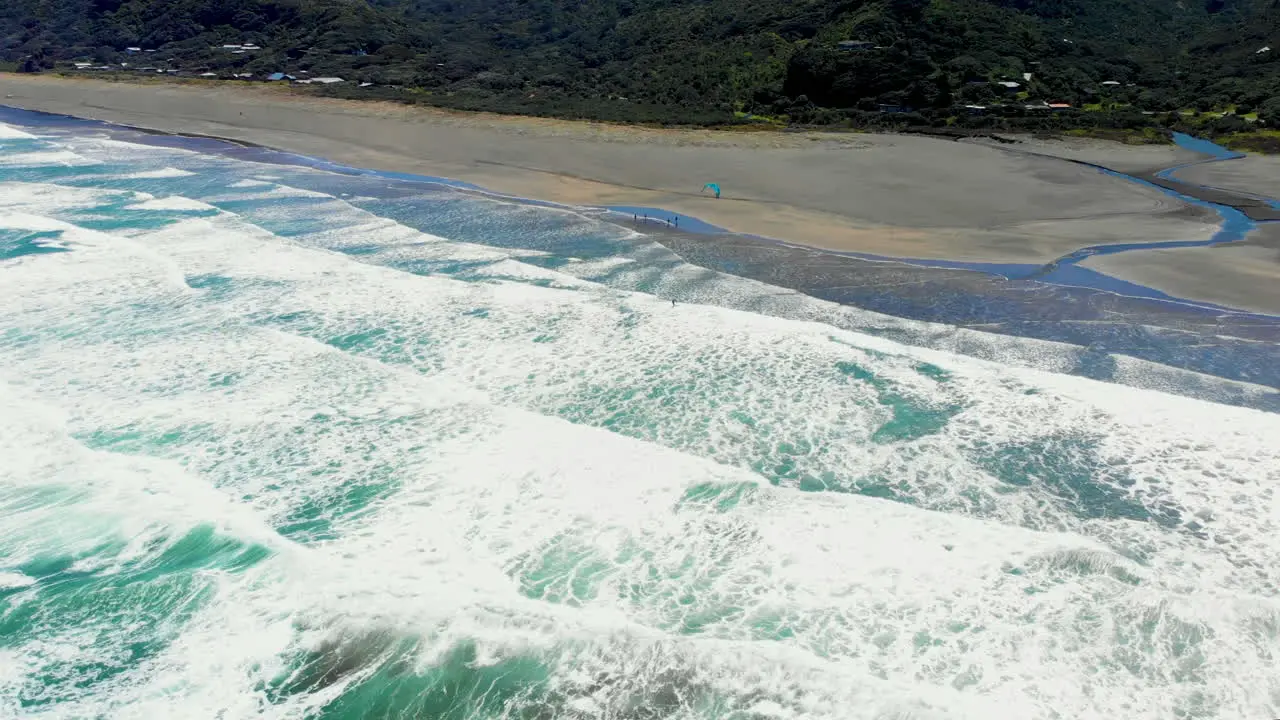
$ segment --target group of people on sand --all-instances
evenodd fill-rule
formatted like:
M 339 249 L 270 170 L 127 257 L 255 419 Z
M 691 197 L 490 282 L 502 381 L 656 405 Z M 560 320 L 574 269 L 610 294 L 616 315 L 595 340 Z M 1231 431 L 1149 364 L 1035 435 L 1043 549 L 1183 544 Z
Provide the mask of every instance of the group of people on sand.
M 721 195 L 721 189 L 717 183 L 708 183 L 703 186 L 701 193 L 710 190 L 714 193 L 715 198 L 719 199 Z M 661 218 L 652 218 L 654 219 L 663 222 L 673 227 L 679 227 L 679 217 L 677 214 L 669 219 Z M 642 219 L 647 223 L 650 219 L 648 214 L 633 213 L 633 218 L 637 223 Z
M 670 219 L 660 218 L 652 218 L 652 219 L 663 222 L 674 227 L 679 227 L 679 216 L 674 216 Z M 646 214 L 642 216 L 637 213 L 633 213 L 633 219 L 637 222 L 643 220 L 647 223 L 651 218 Z

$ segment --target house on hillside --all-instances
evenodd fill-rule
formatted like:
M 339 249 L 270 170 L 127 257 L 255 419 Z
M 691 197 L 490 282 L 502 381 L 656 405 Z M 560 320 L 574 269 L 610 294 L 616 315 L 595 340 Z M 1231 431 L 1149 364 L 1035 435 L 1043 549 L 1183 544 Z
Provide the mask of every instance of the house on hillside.
M 318 77 L 310 80 L 311 83 L 328 84 L 332 84 L 345 82 L 345 80 L 339 77 Z
M 138 47 L 126 47 L 126 53 L 132 55 L 142 51 L 142 48 Z
M 281 72 L 275 72 L 266 76 L 266 80 L 271 81 L 295 80 L 295 77 Z
M 1119 81 L 1109 80 L 1108 81 L 1104 81 L 1099 84 L 1104 87 L 1117 87 L 1121 84 Z
M 1065 110 L 1069 110 L 1072 106 L 1068 103 L 1049 103 L 1048 107 L 1055 112 L 1059 112 Z
M 1008 92 L 1016 92 L 1021 86 L 1021 84 L 1015 81 L 1008 80 L 1005 80 L 994 83 Z
M 869 50 L 875 47 L 874 43 L 870 41 L 860 40 L 844 40 L 837 43 L 838 49 L 848 52 L 859 52 Z

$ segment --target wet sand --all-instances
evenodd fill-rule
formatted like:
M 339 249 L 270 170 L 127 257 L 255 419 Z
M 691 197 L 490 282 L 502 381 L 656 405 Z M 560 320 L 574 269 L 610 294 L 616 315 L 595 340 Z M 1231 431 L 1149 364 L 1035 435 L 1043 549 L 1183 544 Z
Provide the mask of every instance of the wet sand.
M 1126 146 L 1094 140 L 1039 141 L 1028 138 L 1010 147 L 916 136 L 805 132 L 736 132 L 651 128 L 434 110 L 387 103 L 342 101 L 295 93 L 279 86 L 229 84 L 117 83 L 85 79 L 0 74 L 0 102 L 13 106 L 103 120 L 161 131 L 216 136 L 324 158 L 351 166 L 454 178 L 506 194 L 577 205 L 618 205 L 656 207 L 693 216 L 737 233 L 761 235 L 816 248 L 907 258 L 1044 264 L 1086 245 L 1209 239 L 1218 227 L 1217 214 L 1071 160 L 1098 163 L 1126 172 L 1143 172 L 1200 158 L 1194 153 L 1168 146 Z M 1107 257 L 1104 272 L 1178 296 L 1207 297 L 1197 255 L 1174 250 L 1161 256 L 1168 273 L 1153 272 L 1140 260 L 1152 250 Z M 1259 258 L 1239 253 L 1215 254 L 1215 283 L 1230 285 L 1231 304 L 1280 313 L 1280 303 L 1266 274 L 1257 273 Z M 718 182 L 725 190 L 721 200 L 699 192 L 704 182 Z

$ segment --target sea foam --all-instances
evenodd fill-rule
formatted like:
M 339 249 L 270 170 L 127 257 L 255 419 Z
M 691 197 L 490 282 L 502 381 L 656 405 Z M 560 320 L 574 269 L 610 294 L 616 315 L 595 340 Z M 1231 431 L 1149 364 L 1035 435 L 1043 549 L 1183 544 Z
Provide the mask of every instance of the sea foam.
M 301 169 L 264 187 L 232 184 L 260 169 L 192 154 L 162 186 L 120 185 L 120 154 L 89 188 L 21 180 L 0 186 L 1 227 L 58 232 L 70 251 L 0 263 L 0 455 L 0 592 L 25 610 L 0 661 L 0 715 L 289 717 L 335 715 L 886 718 L 1243 717 L 1275 715 L 1280 689 L 1271 671 L 1280 586 L 1279 415 L 1051 371 L 1060 348 L 967 331 L 931 348 L 827 322 L 842 311 L 789 292 L 796 318 L 737 306 L 761 285 L 686 265 L 657 243 L 556 212 L 563 234 L 535 211 L 442 196 L 436 212 L 459 215 L 457 238 L 437 215 L 411 226 L 419 198 L 350 202 L 330 177 Z M 959 345 L 1009 347 L 1011 364 L 955 352 Z M 935 332 L 923 323 L 862 313 L 858 322 Z M 560 264 L 557 247 L 569 235 L 587 260 Z M 485 231 L 527 226 L 524 244 Z M 667 289 L 705 300 L 670 304 Z M 349 194 L 369 198 L 364 178 Z

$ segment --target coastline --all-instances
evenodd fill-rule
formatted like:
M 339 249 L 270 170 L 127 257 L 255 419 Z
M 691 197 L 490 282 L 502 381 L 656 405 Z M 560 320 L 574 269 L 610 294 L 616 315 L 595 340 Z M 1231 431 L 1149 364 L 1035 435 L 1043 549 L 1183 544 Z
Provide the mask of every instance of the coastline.
M 1099 155 L 1128 149 L 1095 141 L 1074 143 L 1077 157 L 1051 158 L 1004 147 L 913 136 L 876 136 L 823 133 L 733 133 L 687 130 L 658 130 L 552 120 L 467 115 L 360 103 L 218 88 L 213 99 L 194 96 L 190 88 L 119 85 L 98 81 L 0 76 L 6 103 L 73 116 L 88 116 L 153 132 L 210 138 L 324 159 L 351 169 L 366 168 L 478 188 L 514 198 L 534 198 L 553 204 L 639 211 L 658 208 L 681 219 L 683 231 L 722 231 L 858 257 L 1005 274 L 1011 268 L 1024 275 L 1083 247 L 1119 243 L 1161 243 L 1175 237 L 1202 244 L 1220 231 L 1211 212 L 1080 164 Z M 1258 273 L 1259 253 L 1213 252 L 1214 275 L 1225 278 L 1227 293 L 1194 281 L 1205 251 L 1162 250 L 1164 274 L 1143 273 L 1141 263 L 1088 260 L 1073 269 L 1096 274 L 1092 286 L 1126 295 L 1143 284 L 1155 292 L 1135 296 L 1189 301 L 1268 314 L 1280 314 L 1280 298 L 1269 297 L 1270 274 Z M 892 175 L 871 181 L 872 197 L 841 213 L 831 211 L 867 186 L 819 188 L 796 204 L 797 189 L 774 200 L 766 191 L 778 178 L 740 183 L 756 174 L 796 177 L 797 167 L 819 178 L 846 178 L 879 169 Z M 707 157 L 738 164 L 743 172 L 731 179 L 721 201 L 675 185 L 651 166 L 668 164 L 689 175 Z M 430 142 L 430 147 L 393 154 L 379 142 L 333 143 L 334 126 L 347 133 L 373 121 Z M 1165 160 L 1185 161 L 1198 156 L 1175 148 L 1140 148 L 1125 169 L 1154 173 Z M 612 182 L 566 172 L 542 162 L 562 150 L 604 170 Z M 477 141 L 500 145 L 498 154 L 465 160 L 457 155 L 476 149 Z M 959 180 L 969 174 L 1000 180 L 995 190 Z M 313 118 L 288 131 L 259 127 L 295 120 L 300 113 Z M 999 191 L 1018 183 L 1033 186 L 1011 201 Z M 649 161 L 607 167 L 620 154 Z M 196 107 L 210 109 L 217 119 L 201 119 L 188 114 Z M 130 90 L 110 103 L 96 102 L 107 91 Z M 889 214 L 913 219 L 914 225 L 888 224 Z M 161 107 L 139 108 L 136 97 L 156 99 Z M 1051 207 L 1053 217 L 1036 217 L 1033 209 Z M 866 206 L 887 203 L 893 207 L 872 212 Z M 176 104 L 189 112 L 168 113 Z M 646 172 L 659 182 L 643 182 Z
M 1280 388 L 1272 349 L 1280 338 L 1280 315 L 1243 311 L 1208 303 L 1184 300 L 1076 265 L 1064 266 L 1065 276 L 1047 281 L 1008 280 L 1007 276 L 1038 270 L 1041 266 L 916 260 L 821 250 L 758 236 L 640 222 L 638 242 L 663 245 L 684 263 L 763 284 L 762 292 L 743 309 L 794 319 L 817 319 L 813 308 L 791 303 L 792 293 L 832 303 L 818 314 L 826 324 L 919 345 L 944 348 L 997 360 L 1009 351 L 997 337 L 1007 335 L 1074 347 L 1066 372 L 1102 380 L 1112 379 L 1126 357 L 1247 384 L 1226 394 L 1188 386 L 1194 396 L 1280 412 L 1279 396 L 1255 388 Z M 493 193 L 459 181 L 338 165 L 331 161 L 233 141 L 136 129 L 100 121 L 0 107 L 0 121 L 39 133 L 67 132 L 92 143 L 94 138 L 196 152 L 269 167 L 306 167 L 321 172 L 292 175 L 306 188 L 313 177 L 319 192 L 333 192 L 348 176 L 377 198 L 382 187 L 392 195 L 441 192 L 413 185 L 427 183 L 518 205 L 549 206 L 588 216 L 611 213 L 603 208 L 575 207 Z M 685 287 L 674 293 L 658 290 L 655 296 L 690 303 L 720 304 L 716 296 L 703 297 L 697 287 Z M 594 246 L 577 246 L 571 239 L 558 255 L 568 259 L 595 252 Z M 634 225 L 631 215 L 614 212 L 600 219 L 622 225 Z M 622 288 L 655 294 L 644 282 L 629 288 L 624 280 Z M 898 323 L 894 318 L 926 322 L 925 326 Z

